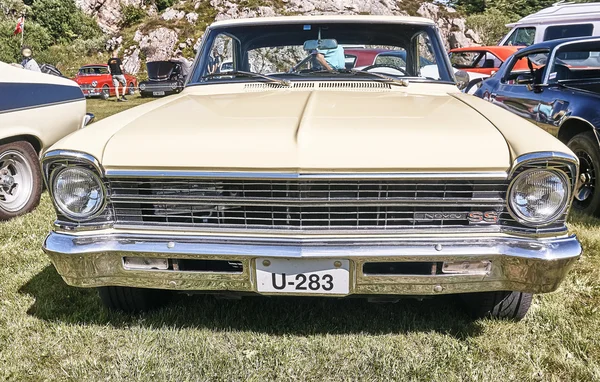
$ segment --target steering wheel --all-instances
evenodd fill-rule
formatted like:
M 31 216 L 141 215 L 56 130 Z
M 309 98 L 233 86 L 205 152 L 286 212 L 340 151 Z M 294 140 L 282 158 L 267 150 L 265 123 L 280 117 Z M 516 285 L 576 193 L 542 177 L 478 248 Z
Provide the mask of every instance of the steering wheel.
M 408 74 L 405 70 L 400 67 L 395 66 L 390 64 L 372 64 L 374 65 L 370 65 L 363 68 L 362 71 L 369 71 L 369 70 L 382 67 L 387 68 L 393 69 L 398 71 L 402 73 L 403 75 L 408 76 Z

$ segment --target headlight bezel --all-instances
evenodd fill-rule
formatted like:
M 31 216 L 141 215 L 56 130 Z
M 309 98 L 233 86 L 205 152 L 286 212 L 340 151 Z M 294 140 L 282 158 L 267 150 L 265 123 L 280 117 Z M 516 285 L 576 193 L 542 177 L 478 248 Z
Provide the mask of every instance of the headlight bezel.
M 539 166 L 541 167 L 529 168 L 522 171 L 517 174 L 511 179 L 506 195 L 506 201 L 507 209 L 511 217 L 519 223 L 528 227 L 539 228 L 551 225 L 561 218 L 567 212 L 572 202 L 572 186 L 570 178 L 568 174 L 560 169 L 556 168 Z M 550 217 L 543 220 L 534 220 L 528 219 L 520 215 L 517 208 L 513 207 L 513 193 L 517 182 L 523 179 L 530 173 L 544 171 L 545 171 L 554 175 L 560 179 L 566 191 L 566 196 L 562 204 L 561 208 L 556 210 Z
M 73 221 L 82 221 L 82 222 L 91 220 L 103 213 L 107 203 L 107 196 L 106 187 L 100 176 L 95 172 L 85 166 L 69 165 L 56 170 L 52 177 L 51 187 L 53 200 L 56 207 L 62 215 Z M 57 194 L 57 183 L 66 172 L 74 170 L 86 173 L 95 182 L 98 187 L 100 201 L 88 214 L 76 213 L 68 209 L 61 198 Z
M 41 162 L 44 181 L 46 187 L 52 199 L 53 205 L 57 214 L 57 220 L 54 225 L 70 230 L 77 229 L 80 227 L 92 225 L 97 228 L 104 227 L 110 227 L 113 223 L 113 215 L 108 193 L 108 184 L 104 170 L 97 159 L 92 155 L 82 152 L 56 149 L 46 152 L 42 157 Z M 89 171 L 98 179 L 101 186 L 103 201 L 98 210 L 92 215 L 82 218 L 74 216 L 58 206 L 53 190 L 56 178 L 64 169 L 76 167 L 84 168 Z

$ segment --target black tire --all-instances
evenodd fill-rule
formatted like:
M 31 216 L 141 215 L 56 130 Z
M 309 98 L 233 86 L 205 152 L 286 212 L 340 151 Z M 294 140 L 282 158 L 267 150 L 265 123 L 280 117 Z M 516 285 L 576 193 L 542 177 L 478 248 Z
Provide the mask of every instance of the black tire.
M 577 135 L 570 140 L 567 145 L 578 157 L 580 162 L 580 177 L 582 176 L 587 180 L 579 189 L 575 191 L 575 198 L 573 204 L 573 209 L 588 215 L 600 216 L 600 153 L 597 139 L 592 131 L 588 131 Z M 585 186 L 590 193 L 586 198 L 583 189 Z
M 128 95 L 132 96 L 135 95 L 135 88 L 133 83 L 129 83 L 128 86 Z
M 0 170 L 7 171 L 7 175 L 12 177 L 8 179 L 16 180 L 11 176 L 21 171 L 20 176 L 25 177 L 21 183 L 23 187 L 20 191 L 19 189 L 20 184 L 16 182 L 11 186 L 2 185 L 2 194 L 0 202 L 0 220 L 7 220 L 22 215 L 31 211 L 39 204 L 42 191 L 42 180 L 38 157 L 37 153 L 30 143 L 23 141 L 18 141 L 0 145 Z M 19 196 L 18 191 L 24 192 Z
M 494 292 L 486 292 L 465 294 L 461 296 L 466 305 L 472 317 L 476 319 L 483 318 L 503 319 L 508 320 L 519 321 L 524 318 L 530 307 L 533 295 L 529 293 L 504 291 L 498 291 Z
M 159 308 L 165 305 L 169 301 L 172 294 L 170 291 L 153 289 L 112 286 L 97 288 L 103 304 L 110 310 L 119 311 L 130 313 L 142 312 Z
M 104 85 L 102 88 L 101 99 L 106 100 L 110 97 L 110 89 L 108 85 Z

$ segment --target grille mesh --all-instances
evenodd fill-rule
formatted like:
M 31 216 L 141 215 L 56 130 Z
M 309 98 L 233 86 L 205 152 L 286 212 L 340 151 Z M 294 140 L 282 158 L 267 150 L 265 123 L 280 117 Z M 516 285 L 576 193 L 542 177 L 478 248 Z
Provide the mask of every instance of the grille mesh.
M 475 228 L 498 229 L 498 225 L 486 223 L 478 224 L 470 223 L 466 216 L 472 211 L 493 211 L 500 215 L 504 210 L 507 182 L 486 180 L 269 180 L 243 179 L 116 179 L 110 178 L 111 200 L 118 225 L 151 225 L 208 228 L 224 228 L 298 230 L 351 230 L 374 229 L 383 230 L 443 227 L 450 228 Z

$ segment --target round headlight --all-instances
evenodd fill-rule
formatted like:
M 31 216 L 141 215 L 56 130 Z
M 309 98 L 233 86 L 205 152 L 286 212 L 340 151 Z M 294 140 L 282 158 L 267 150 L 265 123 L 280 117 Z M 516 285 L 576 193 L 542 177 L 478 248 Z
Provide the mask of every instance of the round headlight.
M 175 90 L 178 86 L 179 85 L 175 82 L 172 82 L 170 86 L 172 90 Z
M 144 83 L 143 83 L 139 85 L 140 90 L 145 90 L 146 86 Z
M 104 191 L 102 183 L 98 176 L 90 170 L 80 167 L 70 167 L 63 170 L 54 178 L 53 186 L 53 195 L 56 205 L 63 214 L 72 219 L 77 220 L 85 220 L 91 218 L 100 211 L 104 203 Z
M 514 216 L 524 224 L 535 225 L 537 226 L 551 223 L 563 213 L 567 207 L 570 194 L 568 180 L 565 174 L 561 172 L 541 169 L 531 169 L 523 172 L 517 176 L 510 187 L 509 198 L 509 204 Z
M 91 83 L 92 87 L 96 87 L 98 85 L 97 81 L 92 81 Z

